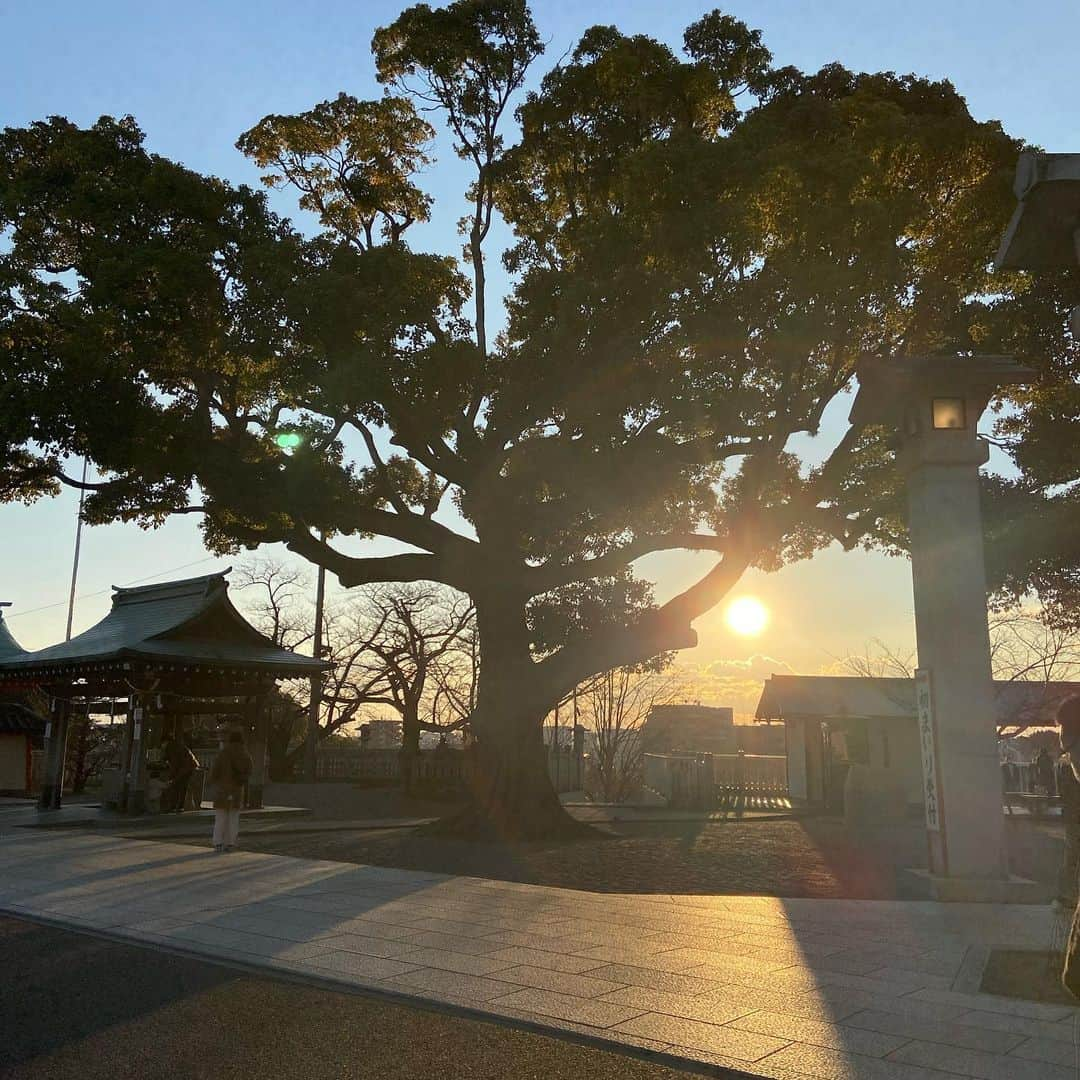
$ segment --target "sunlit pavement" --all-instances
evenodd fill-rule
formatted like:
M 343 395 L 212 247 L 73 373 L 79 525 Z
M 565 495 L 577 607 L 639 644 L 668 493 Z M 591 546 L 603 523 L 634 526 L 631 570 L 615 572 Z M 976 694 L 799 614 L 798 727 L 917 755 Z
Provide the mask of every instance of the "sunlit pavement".
M 448 1005 L 772 1077 L 939 1079 L 957 1075 L 999 1080 L 1075 1078 L 1075 1009 L 975 993 L 988 946 L 1046 949 L 1056 931 L 1048 907 L 695 896 L 599 894 L 496 881 L 239 852 L 223 855 L 182 845 L 76 833 L 11 830 L 0 837 L 0 910 L 258 968 Z

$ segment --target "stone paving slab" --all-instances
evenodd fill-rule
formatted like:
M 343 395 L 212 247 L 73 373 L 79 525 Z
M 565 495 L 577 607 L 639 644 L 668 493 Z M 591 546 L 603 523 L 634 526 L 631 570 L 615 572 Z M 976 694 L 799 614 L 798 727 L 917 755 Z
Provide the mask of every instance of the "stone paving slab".
M 939 1080 L 960 1077 L 1000 1080 L 1065 1080 L 1076 1076 L 1077 1009 L 959 991 L 956 983 L 967 957 L 993 946 L 1045 948 L 1055 929 L 1049 909 L 1029 906 L 778 899 L 769 897 L 601 894 L 488 880 L 240 852 L 227 856 L 179 845 L 100 835 L 0 831 L 0 910 L 298 977 L 450 1007 L 765 1077 L 823 1077 L 833 1080 Z

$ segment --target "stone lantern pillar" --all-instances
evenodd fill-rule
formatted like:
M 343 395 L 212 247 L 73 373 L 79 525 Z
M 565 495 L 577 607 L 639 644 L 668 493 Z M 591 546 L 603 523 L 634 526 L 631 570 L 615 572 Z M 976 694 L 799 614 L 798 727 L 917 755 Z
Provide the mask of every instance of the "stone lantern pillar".
M 881 424 L 896 432 L 897 462 L 907 481 L 911 555 L 919 671 L 917 679 L 931 878 L 934 895 L 981 898 L 994 890 L 979 890 L 977 880 L 1001 882 L 1008 876 L 1004 853 L 1002 794 L 996 735 L 996 713 L 991 672 L 978 470 L 988 460 L 988 446 L 977 434 L 977 422 L 997 387 L 1023 381 L 1032 373 L 1002 356 L 931 356 L 872 359 L 858 368 L 859 390 L 850 416 L 853 423 Z M 956 884 L 966 880 L 972 887 L 956 889 Z

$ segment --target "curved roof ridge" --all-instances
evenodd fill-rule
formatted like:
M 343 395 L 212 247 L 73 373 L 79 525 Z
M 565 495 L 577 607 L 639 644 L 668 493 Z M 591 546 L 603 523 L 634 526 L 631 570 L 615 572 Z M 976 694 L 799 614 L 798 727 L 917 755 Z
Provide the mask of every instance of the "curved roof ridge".
M 111 610 L 98 623 L 68 641 L 32 652 L 22 650 L 11 640 L 17 651 L 5 653 L 0 640 L 0 673 L 72 669 L 73 665 L 130 660 L 246 668 L 302 674 L 328 667 L 328 663 L 281 648 L 251 625 L 230 602 L 225 571 L 201 577 L 115 590 Z
M 26 655 L 26 651 L 14 637 L 4 619 L 2 610 L 0 610 L 0 661 Z M 0 609 L 11 605 L 5 603 L 0 603 Z
M 231 571 L 231 566 L 212 574 L 184 579 L 133 586 L 112 586 L 114 604 L 150 601 L 171 597 L 191 595 L 209 596 L 218 589 L 227 589 L 226 577 Z

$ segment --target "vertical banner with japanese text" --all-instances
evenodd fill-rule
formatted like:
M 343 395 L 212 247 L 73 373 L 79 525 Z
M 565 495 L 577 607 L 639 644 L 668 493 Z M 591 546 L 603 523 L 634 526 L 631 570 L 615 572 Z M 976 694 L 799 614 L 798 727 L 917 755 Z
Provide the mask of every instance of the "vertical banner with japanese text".
M 916 714 L 922 765 L 923 795 L 926 825 L 928 836 L 931 873 L 942 874 L 947 873 L 944 809 L 937 758 L 937 729 L 931 673 L 929 669 L 921 668 L 915 671 Z
M 930 677 L 928 669 L 917 669 L 915 676 L 916 708 L 921 755 L 923 778 L 923 794 L 927 829 L 940 832 L 940 802 L 938 789 L 936 755 L 936 736 Z

